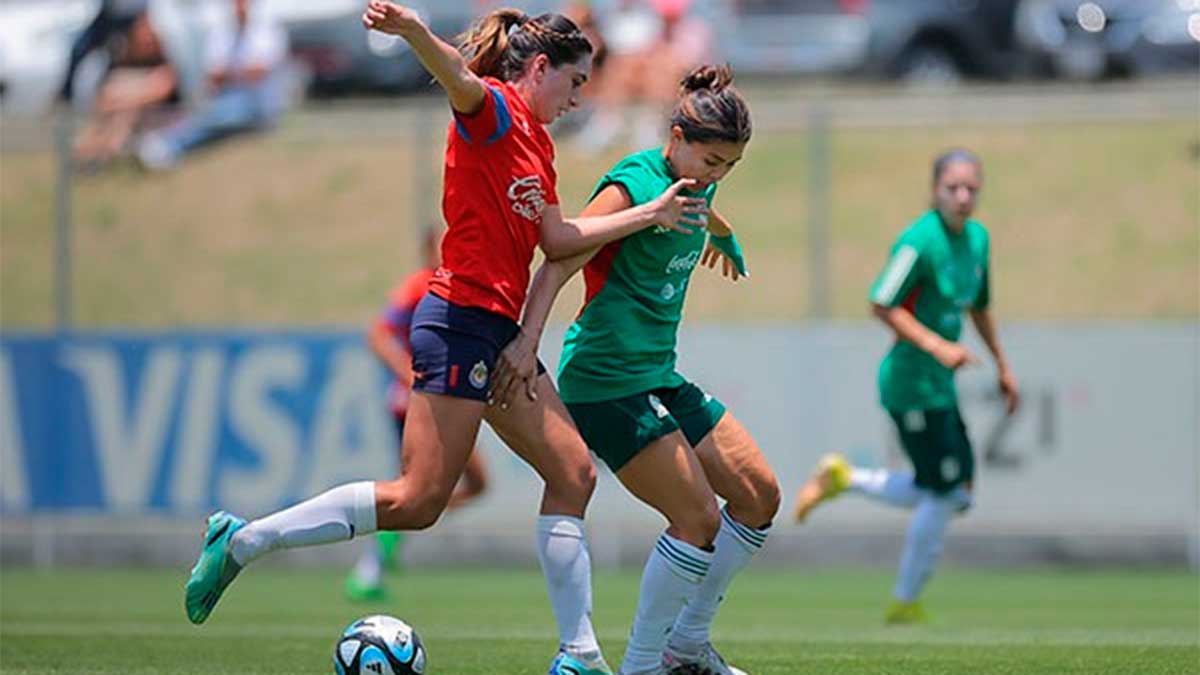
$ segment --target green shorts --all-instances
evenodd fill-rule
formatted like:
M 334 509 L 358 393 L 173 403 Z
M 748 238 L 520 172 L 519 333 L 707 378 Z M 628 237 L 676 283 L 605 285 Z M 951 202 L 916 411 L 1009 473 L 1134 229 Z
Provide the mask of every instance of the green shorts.
M 972 449 L 964 424 L 957 408 L 902 411 L 889 411 L 898 431 L 902 446 L 914 467 L 916 485 L 939 494 L 945 494 L 973 479 L 974 461 Z
M 588 447 L 607 464 L 613 472 L 617 472 L 638 453 L 652 442 L 677 430 L 681 429 L 689 444 L 694 447 L 702 441 L 716 425 L 725 412 L 724 405 L 689 381 L 678 387 L 657 389 L 618 399 L 597 402 L 566 404 Z

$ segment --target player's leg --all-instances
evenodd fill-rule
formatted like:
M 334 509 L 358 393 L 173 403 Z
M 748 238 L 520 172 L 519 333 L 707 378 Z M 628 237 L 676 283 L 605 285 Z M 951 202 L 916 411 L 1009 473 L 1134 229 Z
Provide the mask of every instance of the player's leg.
M 348 600 L 364 602 L 379 601 L 385 599 L 387 594 L 383 581 L 384 569 L 396 565 L 395 560 L 402 535 L 400 531 L 377 531 L 373 537 L 363 540 L 360 553 L 345 582 L 345 592 Z M 398 458 L 403 444 L 403 432 L 405 418 L 403 412 L 393 413 L 393 421 L 397 439 L 396 452 Z
M 793 514 L 797 522 L 803 522 L 814 508 L 823 502 L 846 492 L 858 494 L 883 504 L 910 509 L 916 506 L 921 494 L 915 483 L 915 474 L 910 471 L 899 471 L 881 468 L 858 467 L 851 464 L 841 455 L 835 453 L 827 455 L 821 459 L 809 480 L 798 491 Z
M 414 395 L 409 417 L 400 478 L 385 482 L 362 481 L 344 484 L 291 507 L 248 523 L 223 511 L 210 516 L 201 555 L 186 586 L 186 609 L 193 624 L 205 621 L 223 592 L 243 567 L 271 551 L 344 541 L 377 530 L 423 529 L 432 525 L 441 513 L 472 449 L 484 406 L 483 402 L 423 393 Z
M 400 477 L 384 482 L 363 481 L 339 486 L 291 507 L 249 523 L 222 511 L 210 517 L 201 554 L 186 586 L 186 610 L 194 624 L 205 621 L 223 592 L 244 566 L 271 551 L 343 541 L 379 530 L 427 529 L 442 513 L 472 449 L 485 406 L 486 382 L 478 385 L 477 378 L 457 377 L 478 363 L 494 363 L 497 351 L 493 340 L 474 331 L 480 322 L 479 318 L 429 294 L 418 306 L 411 335 L 415 371 L 422 373 L 410 403 L 402 451 Z M 464 323 L 466 331 L 445 328 Z
M 583 518 L 595 485 L 595 467 L 587 448 L 559 397 L 550 377 L 543 373 L 538 377 L 536 402 L 520 394 L 505 411 L 496 406 L 488 409 L 486 419 L 505 443 L 533 467 L 545 483 L 537 527 L 537 550 L 559 631 L 560 651 L 551 667 L 551 673 L 569 673 L 573 670 L 583 675 L 611 672 L 601 654 L 591 620 L 592 599 L 591 566 Z
M 727 665 L 712 646 L 710 638 L 711 623 L 733 579 L 763 546 L 780 503 L 780 492 L 776 476 L 749 432 L 718 401 L 689 384 L 680 388 L 668 405 L 691 442 L 714 491 L 726 500 L 709 573 L 679 616 L 671 633 L 667 655 L 669 660 L 719 675 L 741 672 Z
M 646 563 L 640 587 L 638 607 L 620 673 L 626 675 L 663 672 L 663 661 L 669 633 L 681 610 L 705 580 L 713 561 L 713 543 L 718 535 L 720 519 L 714 494 L 706 478 L 700 462 L 681 432 L 675 431 L 650 443 L 616 472 L 617 477 L 632 494 L 664 515 L 669 523 L 667 530 L 659 537 Z
M 968 437 L 957 408 L 940 410 L 912 411 L 893 415 L 905 450 L 913 463 L 915 471 L 914 481 L 920 493 L 906 536 L 891 604 L 884 618 L 891 623 L 910 623 L 924 620 L 925 616 L 919 601 L 920 594 L 935 570 L 942 551 L 945 532 L 953 516 L 966 510 L 972 501 L 966 487 L 973 478 L 974 464 Z

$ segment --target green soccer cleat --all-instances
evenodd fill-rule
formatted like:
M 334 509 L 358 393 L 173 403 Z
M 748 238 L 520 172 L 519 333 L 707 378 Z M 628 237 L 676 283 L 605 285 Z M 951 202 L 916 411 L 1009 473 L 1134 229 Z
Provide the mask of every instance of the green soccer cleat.
M 224 511 L 218 511 L 208 518 L 203 547 L 199 558 L 186 585 L 185 604 L 189 620 L 195 624 L 201 624 L 206 620 L 224 591 L 241 570 L 241 566 L 235 562 L 229 552 L 232 536 L 247 524 L 245 520 Z
M 559 651 L 549 668 L 549 675 L 613 675 L 613 671 L 598 652 L 594 657 L 587 658 L 577 655 L 572 655 L 564 649 Z
M 885 614 L 885 623 L 891 625 L 908 625 L 924 623 L 928 621 L 928 616 L 919 601 L 905 602 L 893 599 Z
M 353 602 L 370 603 L 384 602 L 388 597 L 387 591 L 382 583 L 370 583 L 362 579 L 352 571 L 345 581 L 345 594 L 348 600 Z
M 796 522 L 803 522 L 814 508 L 819 504 L 838 495 L 848 488 L 850 483 L 851 466 L 841 454 L 829 454 L 821 459 L 814 474 L 799 491 L 794 514 Z

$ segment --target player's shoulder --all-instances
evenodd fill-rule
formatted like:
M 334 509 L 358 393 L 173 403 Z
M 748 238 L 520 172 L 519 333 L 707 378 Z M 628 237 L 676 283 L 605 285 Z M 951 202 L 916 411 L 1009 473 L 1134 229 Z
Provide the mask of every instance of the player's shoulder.
M 973 242 L 979 242 L 983 244 L 987 244 L 990 237 L 988 230 L 980 221 L 973 219 L 969 219 L 966 223 L 966 233 Z
M 665 162 L 662 158 L 662 148 L 652 148 L 630 154 L 618 161 L 608 173 L 613 174 L 621 173 L 634 174 L 642 174 L 657 177 L 663 175 Z
M 908 225 L 898 236 L 896 240 L 896 246 L 906 245 L 921 250 L 927 248 L 941 233 L 942 225 L 935 211 L 930 210 L 924 213 Z

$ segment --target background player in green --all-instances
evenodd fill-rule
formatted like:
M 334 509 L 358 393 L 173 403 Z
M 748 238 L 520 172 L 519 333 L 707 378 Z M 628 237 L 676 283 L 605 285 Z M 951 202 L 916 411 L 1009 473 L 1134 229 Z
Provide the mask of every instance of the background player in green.
M 745 264 L 727 222 L 710 207 L 708 251 L 704 231 L 684 233 L 664 228 L 645 229 L 584 256 L 544 265 L 535 278 L 523 317 L 523 331 L 537 340 L 554 297 L 565 280 L 585 265 L 586 297 L 584 308 L 566 335 L 559 373 L 560 393 L 585 440 L 631 493 L 663 514 L 670 523 L 651 553 L 643 575 L 637 612 L 620 673 L 630 675 L 648 673 L 736 673 L 711 646 L 710 624 L 732 579 L 761 547 L 780 503 L 777 479 L 750 434 L 720 403 L 676 372 L 676 336 L 688 283 L 694 267 L 724 258 L 726 274 L 736 280 L 745 274 Z M 693 179 L 689 189 L 711 203 L 718 183 L 740 159 L 752 132 L 748 108 L 731 84 L 732 74 L 728 67 L 704 66 L 684 78 L 680 98 L 672 114 L 668 144 L 624 158 L 601 179 L 584 214 L 601 215 L 647 202 L 679 178 Z M 532 378 L 535 364 L 527 341 L 522 352 L 510 348 L 496 386 L 505 398 L 512 381 Z M 715 494 L 728 501 L 719 511 Z
M 979 360 L 959 342 L 963 312 L 968 312 L 997 364 L 999 387 L 1012 415 L 1018 404 L 1018 387 L 1002 350 L 990 308 L 989 235 L 981 223 L 972 219 L 982 182 L 982 163 L 972 152 L 954 149 L 938 157 L 933 168 L 933 207 L 901 234 L 884 269 L 869 292 L 874 314 L 894 331 L 898 339 L 880 366 L 879 386 L 882 405 L 894 421 L 903 447 L 914 468 L 912 473 L 853 467 L 840 455 L 827 455 L 798 495 L 795 517 L 801 522 L 817 504 L 848 489 L 887 504 L 915 510 L 902 553 L 892 601 L 885 618 L 892 623 L 920 622 L 926 617 L 918 599 L 940 556 L 945 530 L 953 514 L 969 509 L 974 471 L 972 450 L 958 407 L 954 376 L 959 368 Z

